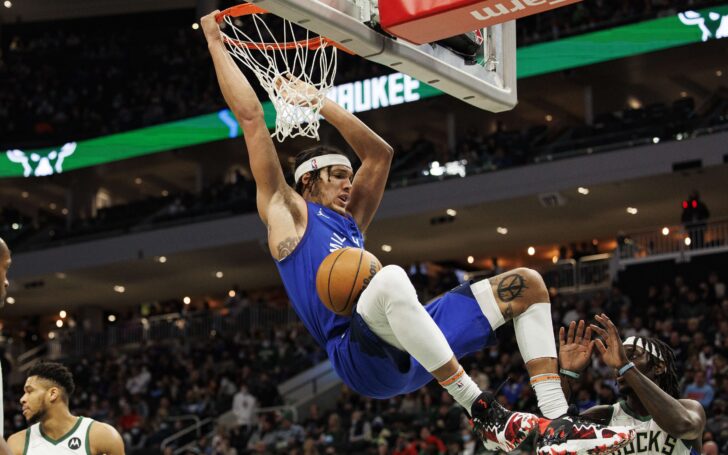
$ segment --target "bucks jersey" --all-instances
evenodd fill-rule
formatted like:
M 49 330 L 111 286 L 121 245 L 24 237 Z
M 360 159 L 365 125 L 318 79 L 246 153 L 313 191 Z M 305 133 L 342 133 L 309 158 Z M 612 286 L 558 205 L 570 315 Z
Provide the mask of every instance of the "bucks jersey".
M 94 420 L 86 417 L 79 417 L 73 428 L 63 436 L 55 440 L 44 434 L 39 422 L 27 428 L 23 455 L 49 455 L 53 454 L 76 455 L 91 455 L 89 444 L 89 433 L 90 427 Z
M 617 426 L 634 427 L 636 435 L 633 441 L 615 454 L 624 455 L 636 454 L 657 455 L 698 455 L 698 452 L 692 450 L 681 440 L 669 435 L 656 424 L 651 416 L 638 416 L 628 407 L 624 401 L 620 401 L 612 406 L 612 415 L 609 426 Z

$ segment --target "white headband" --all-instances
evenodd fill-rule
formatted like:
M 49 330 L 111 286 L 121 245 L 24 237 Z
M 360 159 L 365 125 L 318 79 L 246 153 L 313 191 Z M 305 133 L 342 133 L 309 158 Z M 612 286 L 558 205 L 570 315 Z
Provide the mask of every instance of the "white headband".
M 650 345 L 648 349 L 644 344 L 642 339 L 634 336 L 629 336 L 623 343 L 623 345 L 631 345 L 639 347 L 643 349 L 653 356 L 659 360 L 664 361 L 664 359 L 661 354 L 657 350 L 654 345 Z
M 294 175 L 295 183 L 298 183 L 302 176 L 307 173 L 315 170 L 334 165 L 343 165 L 352 168 L 351 162 L 346 156 L 339 154 L 329 154 L 325 155 L 317 156 L 304 162 L 296 168 Z

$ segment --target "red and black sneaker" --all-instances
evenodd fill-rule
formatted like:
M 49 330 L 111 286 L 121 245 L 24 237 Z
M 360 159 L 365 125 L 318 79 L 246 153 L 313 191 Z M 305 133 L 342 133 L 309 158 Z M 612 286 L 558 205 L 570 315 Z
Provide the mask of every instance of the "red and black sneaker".
M 598 455 L 611 454 L 619 450 L 633 440 L 635 436 L 635 429 L 619 426 L 606 426 L 591 422 L 577 416 L 565 415 L 553 420 L 541 419 L 537 449 L 538 455 Z
M 485 448 L 492 451 L 500 450 L 510 452 L 519 446 L 539 426 L 539 418 L 535 415 L 527 413 L 509 411 L 499 404 L 491 392 L 483 392 L 472 406 L 471 412 L 473 431 L 483 443 Z

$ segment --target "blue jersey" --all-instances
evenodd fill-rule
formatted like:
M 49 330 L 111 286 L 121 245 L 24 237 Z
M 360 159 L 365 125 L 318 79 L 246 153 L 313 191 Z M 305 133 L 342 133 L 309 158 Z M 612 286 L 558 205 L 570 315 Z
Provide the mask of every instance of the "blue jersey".
M 348 328 L 350 318 L 337 315 L 328 309 L 319 298 L 316 289 L 316 274 L 321 263 L 331 252 L 344 247 L 364 248 L 364 239 L 354 219 L 350 216 L 344 216 L 331 209 L 311 202 L 307 202 L 308 217 L 306 230 L 300 242 L 291 254 L 280 261 L 275 261 L 293 308 L 313 337 L 325 350 L 328 341 L 340 335 Z
M 330 253 L 344 247 L 364 248 L 363 237 L 354 219 L 312 202 L 307 202 L 308 219 L 304 236 L 291 254 L 276 264 L 294 309 L 310 333 L 326 351 L 336 372 L 349 387 L 365 396 L 383 399 L 417 390 L 431 380 L 432 376 L 408 354 L 385 342 L 372 332 L 359 314 L 355 310 L 352 317 L 339 316 L 328 309 L 319 298 L 316 289 L 316 276 L 319 266 Z M 490 325 L 472 294 L 469 284 L 464 284 L 428 305 L 426 309 L 445 336 L 457 357 L 481 350 L 485 346 L 495 341 Z

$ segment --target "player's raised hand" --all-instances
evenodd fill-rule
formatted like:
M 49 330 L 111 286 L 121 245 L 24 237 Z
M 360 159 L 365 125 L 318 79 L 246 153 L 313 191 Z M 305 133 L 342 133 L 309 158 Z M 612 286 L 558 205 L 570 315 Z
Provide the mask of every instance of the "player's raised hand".
M 219 10 L 215 10 L 201 18 L 200 22 L 206 38 L 207 42 L 210 43 L 221 40 L 221 32 L 220 27 L 216 19 L 217 14 L 221 12 Z
M 322 97 L 318 90 L 315 86 L 288 73 L 284 73 L 275 78 L 275 89 L 279 96 L 287 103 L 294 105 L 313 107 L 317 107 Z
M 592 335 L 591 327 L 586 326 L 585 321 L 581 319 L 577 324 L 574 320 L 569 324 L 568 333 L 564 327 L 560 327 L 559 336 L 559 361 L 561 368 L 578 373 L 582 371 L 588 364 L 592 354 L 594 343 L 591 339 Z
M 603 339 L 601 340 L 597 339 L 595 342 L 597 349 L 605 363 L 609 366 L 618 369 L 629 362 L 618 331 L 616 327 L 606 314 L 602 314 L 594 316 L 600 326 L 591 324 L 591 328 Z

